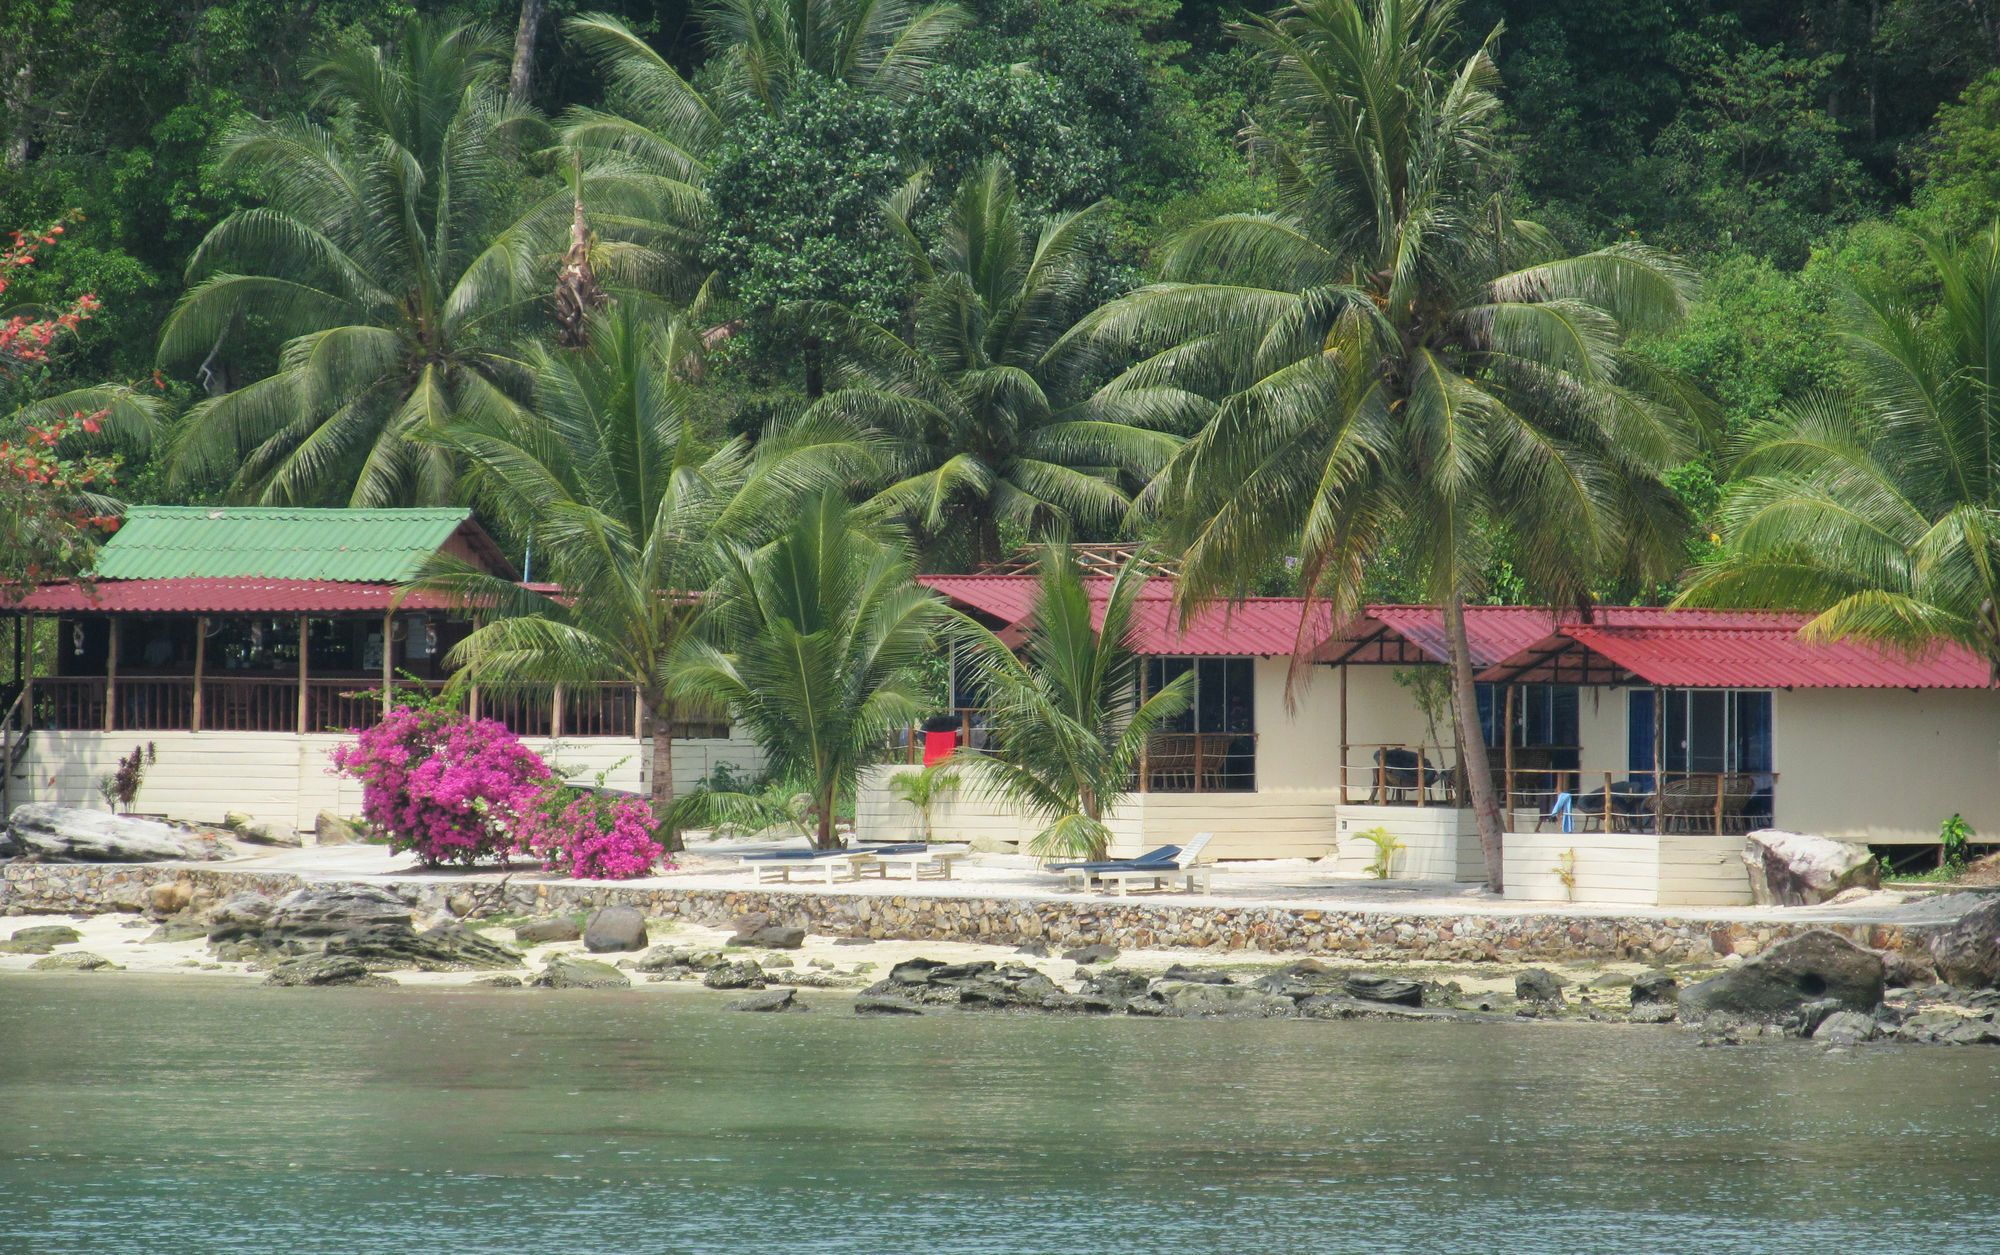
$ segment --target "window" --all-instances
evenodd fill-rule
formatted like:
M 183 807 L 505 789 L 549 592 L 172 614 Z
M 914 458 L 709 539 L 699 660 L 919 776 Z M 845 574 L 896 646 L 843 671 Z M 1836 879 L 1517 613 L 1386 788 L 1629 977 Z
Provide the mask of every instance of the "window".
M 1653 738 L 1656 724 L 1664 729 L 1662 765 L 1668 773 L 1767 773 L 1773 770 L 1771 692 L 1762 690 L 1661 689 L 1662 706 L 1656 720 L 1653 690 L 1632 690 L 1628 697 L 1628 766 L 1632 772 L 1649 777 L 1654 765 Z
M 1145 693 L 1151 695 L 1192 669 L 1195 674 L 1191 705 L 1186 711 L 1163 725 L 1163 731 L 1238 734 L 1249 734 L 1255 732 L 1253 659 L 1247 657 L 1219 658 L 1156 657 L 1147 659 L 1144 678 Z
M 1524 684 L 1516 686 L 1512 743 L 1517 747 L 1553 750 L 1548 766 L 1574 769 L 1579 737 L 1579 688 L 1572 684 Z M 1496 748 L 1502 745 L 1496 729 L 1505 712 L 1505 689 L 1491 684 L 1476 685 L 1481 724 L 1487 746 Z

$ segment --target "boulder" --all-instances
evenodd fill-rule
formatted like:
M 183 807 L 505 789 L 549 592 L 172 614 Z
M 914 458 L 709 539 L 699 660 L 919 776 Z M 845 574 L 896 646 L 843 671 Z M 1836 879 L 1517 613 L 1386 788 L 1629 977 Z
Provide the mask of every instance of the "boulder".
M 199 861 L 222 856 L 214 843 L 195 840 L 166 823 L 101 811 L 74 809 L 47 803 L 28 803 L 15 808 L 10 817 L 11 844 L 21 857 L 50 863 Z
M 1087 994 L 1109 999 L 1123 1003 L 1146 992 L 1151 979 L 1142 973 L 1115 968 L 1090 970 L 1082 975 L 1083 990 Z
M 208 938 L 211 928 L 200 920 L 182 918 L 164 920 L 153 932 L 143 939 L 142 944 L 155 943 L 169 943 Z
M 146 907 L 155 914 L 162 917 L 174 915 L 187 908 L 192 902 L 195 895 L 194 887 L 187 882 L 177 880 L 150 886 L 146 891 Z
M 554 989 L 628 989 L 631 983 L 628 976 L 608 963 L 558 953 L 552 956 L 542 972 L 536 974 L 530 983 L 539 987 Z
M 348 956 L 307 955 L 285 961 L 273 968 L 264 981 L 266 985 L 296 987 L 346 985 L 393 987 L 398 983 L 392 979 L 372 973 L 362 961 Z
M 1416 1007 L 1422 1006 L 1422 988 L 1417 983 L 1402 979 L 1374 975 L 1354 974 L 1343 978 L 1342 987 L 1347 996 L 1360 1000 Z
M 372 885 L 349 883 L 312 884 L 293 891 L 277 901 L 265 921 L 266 932 L 274 942 L 322 942 L 329 937 L 393 925 L 412 926 L 412 906 L 391 891 Z
M 50 953 L 54 948 L 53 943 L 45 942 L 15 939 L 0 940 L 0 954 L 15 954 L 44 955 Z
M 1835 999 L 1823 998 L 1813 1000 L 1802 1005 L 1796 1015 L 1786 1022 L 1787 1029 L 1800 1037 L 1810 1038 L 1814 1036 L 1817 1030 L 1828 1018 L 1843 1011 L 1842 1005 Z
M 1217 985 L 1197 982 L 1161 981 L 1154 984 L 1146 999 L 1162 1003 L 1169 1014 L 1190 1018 L 1280 1018 L 1298 1016 L 1298 1008 L 1291 998 L 1264 992 L 1249 985 Z
M 514 931 L 517 944 L 532 945 L 581 940 L 583 928 L 573 919 L 562 916 L 531 921 L 516 927 Z
M 1747 867 L 1754 901 L 1762 905 L 1811 905 L 1822 903 L 1850 889 L 1874 889 L 1880 886 L 1880 866 L 1866 846 L 1851 844 L 1816 835 L 1761 828 L 1748 834 L 1742 856 Z
M 1930 953 L 1940 979 L 1963 990 L 2000 986 L 2000 894 L 1987 898 L 1953 923 L 1939 928 L 1930 937 Z
M 1563 987 L 1565 982 L 1560 976 L 1545 969 L 1531 968 L 1518 973 L 1515 980 L 1515 997 L 1524 1002 L 1558 1005 L 1564 1003 Z
M 502 973 L 483 977 L 476 979 L 472 983 L 478 986 L 502 988 L 521 988 L 525 986 L 519 977 Z
M 747 933 L 741 933 L 731 938 L 727 944 L 734 946 L 753 946 L 768 949 L 797 949 L 801 947 L 805 938 L 805 930 L 801 927 L 768 925 Z
M 1870 1014 L 1881 1003 L 1884 987 L 1883 963 L 1875 953 L 1829 931 L 1816 929 L 1778 943 L 1732 969 L 1681 991 L 1678 997 L 1680 1019 L 1695 1023 L 1719 1012 L 1771 1024 L 1794 1015 L 1808 1002 L 1830 998 L 1843 1009 Z
M 1927 955 L 1919 957 L 1892 950 L 1877 950 L 1877 955 L 1883 959 L 1885 970 L 1885 985 L 1889 988 L 1924 988 L 1936 983 L 1938 976 L 1936 967 Z
M 1880 1027 L 1874 1017 L 1856 1012 L 1842 1010 L 1825 1017 L 1811 1034 L 1813 1040 L 1835 1047 L 1847 1047 L 1872 1040 L 1880 1034 Z
M 1670 998 L 1663 1001 L 1634 1001 L 1628 1016 L 1629 1021 L 1636 1023 L 1667 1023 L 1676 1019 L 1678 1012 L 1676 1002 Z
M 592 953 L 641 951 L 647 948 L 648 938 L 644 913 L 637 908 L 629 906 L 609 906 L 593 912 L 586 921 L 582 936 L 585 948 Z
M 229 941 L 261 933 L 276 905 L 265 895 L 253 892 L 241 892 L 230 896 L 210 909 L 205 916 L 208 927 L 208 936 L 211 942 Z
M 1095 943 L 1063 952 L 1062 958 L 1083 965 L 1113 962 L 1119 957 L 1120 951 L 1116 946 L 1105 943 Z
M 84 951 L 68 951 L 60 954 L 51 954 L 38 959 L 30 966 L 30 970 L 45 971 L 76 971 L 123 970 L 120 966 L 99 955 Z
M 13 932 L 11 938 L 14 942 L 30 945 L 45 945 L 50 947 L 77 943 L 82 939 L 79 931 L 67 925 L 42 925 L 18 929 Z
M 1013 953 L 1029 957 L 1048 958 L 1052 952 L 1047 943 L 1040 939 L 1031 939 L 1017 947 Z
M 732 932 L 739 938 L 748 936 L 767 926 L 772 922 L 769 912 L 758 911 L 737 915 L 731 921 Z
M 225 820 L 225 825 L 240 840 L 251 844 L 297 848 L 304 843 L 295 830 L 289 827 L 258 821 L 240 813 L 232 812 Z
M 372 885 L 334 883 L 307 886 L 280 898 L 265 921 L 259 939 L 268 947 L 290 955 L 317 952 L 346 955 L 366 962 L 372 968 L 408 967 L 432 971 L 521 967 L 520 955 L 448 917 L 420 933 L 414 928 L 411 907 L 395 894 Z
M 1228 984 L 1235 983 L 1227 973 L 1213 969 L 1199 969 L 1176 963 L 1169 966 L 1160 979 L 1215 984 Z
M 1634 1009 L 1646 1003 L 1673 1005 L 1677 1000 L 1679 984 L 1676 978 L 1669 973 L 1662 971 L 1649 971 L 1631 980 L 1630 998 Z
M 1974 1045 L 2000 1039 L 2000 1032 L 1991 1021 L 1961 1015 L 1953 1011 L 1939 1009 L 1919 1013 L 1896 1028 L 1894 1034 L 1898 1040 L 1919 1044 Z M 50 960 L 38 961 L 37 968 Z
M 687 961 L 688 957 L 685 952 L 666 946 L 655 946 L 648 950 L 635 961 L 630 961 L 631 969 L 646 973 L 659 973 L 686 966 L 691 966 Z
M 924 1013 L 921 1007 L 902 998 L 868 995 L 862 995 L 855 999 L 854 1008 L 855 1014 L 894 1015 L 920 1015 Z
M 328 810 L 321 810 L 316 816 L 314 828 L 315 844 L 325 846 L 359 843 L 366 840 L 367 832 L 363 826 L 343 818 Z
M 726 1004 L 728 1010 L 751 1012 L 780 1012 L 792 1010 L 805 1010 L 803 1004 L 796 1004 L 794 991 L 789 988 L 763 990 Z
M 721 990 L 750 989 L 761 989 L 766 986 L 765 975 L 760 965 L 753 961 L 745 960 L 710 968 L 704 976 L 702 983 L 709 988 Z

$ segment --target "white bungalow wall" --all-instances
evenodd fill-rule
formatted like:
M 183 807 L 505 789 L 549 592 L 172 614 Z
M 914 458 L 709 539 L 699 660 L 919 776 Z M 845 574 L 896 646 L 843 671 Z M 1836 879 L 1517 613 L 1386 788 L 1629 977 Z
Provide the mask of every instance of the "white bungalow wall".
M 103 807 L 97 784 L 137 745 L 152 742 L 158 754 L 137 800 L 136 810 L 194 822 L 219 823 L 227 812 L 240 811 L 280 831 L 295 830 L 309 839 L 322 809 L 344 816 L 359 815 L 359 783 L 330 771 L 330 753 L 344 736 L 235 733 L 37 731 L 11 785 L 14 802 L 36 801 L 81 807 Z M 607 786 L 643 792 L 650 780 L 650 742 L 632 738 L 596 738 L 555 741 L 530 737 L 525 743 L 579 783 L 592 784 L 603 771 Z M 723 761 L 746 773 L 760 769 L 764 756 L 753 742 L 732 740 L 674 742 L 675 788 L 691 788 Z

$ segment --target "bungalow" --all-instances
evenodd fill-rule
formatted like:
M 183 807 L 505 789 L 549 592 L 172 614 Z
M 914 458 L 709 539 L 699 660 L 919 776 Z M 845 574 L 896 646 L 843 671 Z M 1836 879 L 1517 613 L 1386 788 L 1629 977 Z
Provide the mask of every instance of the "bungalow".
M 238 811 L 276 829 L 310 833 L 322 808 L 344 815 L 359 811 L 359 785 L 328 772 L 328 754 L 345 734 L 376 722 L 397 693 L 442 690 L 448 677 L 442 659 L 473 627 L 466 615 L 425 594 L 397 594 L 433 554 L 446 553 L 513 579 L 518 573 L 465 509 L 337 509 L 134 506 L 101 551 L 90 580 L 42 586 L 13 606 L 13 664 L 0 733 L 0 782 L 7 808 L 27 800 L 98 806 L 98 784 L 136 744 L 157 747 L 138 805 L 145 811 L 212 823 Z M 552 761 L 632 790 L 648 786 L 650 726 L 631 685 L 605 684 L 584 691 L 545 688 L 471 689 L 464 698 L 473 714 L 500 720 Z M 721 761 L 753 771 L 763 756 L 722 722 L 700 720 L 676 729 L 676 786 L 689 787 Z
M 1913 660 L 1860 644 L 1814 644 L 1797 636 L 1805 615 L 1602 607 L 1583 618 L 1538 607 L 1468 607 L 1467 625 L 1487 743 L 1505 818 L 1508 897 L 1689 905 L 1748 902 L 1741 834 L 1771 824 L 1884 847 L 1938 842 L 1941 824 L 1955 812 L 1981 833 L 2000 833 L 2000 701 L 1983 662 L 1949 646 Z M 1129 798 L 1109 820 L 1120 853 L 1213 831 L 1219 858 L 1326 857 L 1358 873 L 1377 853 L 1359 834 L 1381 828 L 1401 841 L 1396 875 L 1467 882 L 1483 879 L 1476 826 L 1460 792 L 1449 712 L 1434 704 L 1447 653 L 1442 615 L 1434 606 L 1371 606 L 1346 624 L 1289 597 L 1206 607 L 1181 627 L 1168 580 L 1156 580 L 1141 598 L 1134 647 L 1145 656 L 1148 687 L 1191 669 L 1197 676 L 1194 708 L 1155 739 Z M 1008 638 L 1020 632 L 1036 592 L 1030 574 L 923 577 L 925 583 Z M 1019 840 L 1033 825 L 964 795 L 933 809 L 934 831 Z M 890 765 L 865 779 L 857 822 L 872 835 L 905 835 L 917 819 L 889 790 Z M 955 694 L 963 740 L 978 744 L 977 704 Z M 1293 649 L 1302 643 L 1312 664 L 1288 695 Z

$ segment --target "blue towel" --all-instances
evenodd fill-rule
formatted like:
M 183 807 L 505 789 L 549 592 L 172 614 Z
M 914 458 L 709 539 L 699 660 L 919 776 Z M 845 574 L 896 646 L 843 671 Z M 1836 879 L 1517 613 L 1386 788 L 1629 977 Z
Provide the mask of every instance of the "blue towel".
M 1574 821 L 1572 811 L 1573 797 L 1566 791 L 1557 794 L 1547 818 L 1553 819 L 1560 818 L 1560 832 L 1574 833 Z

